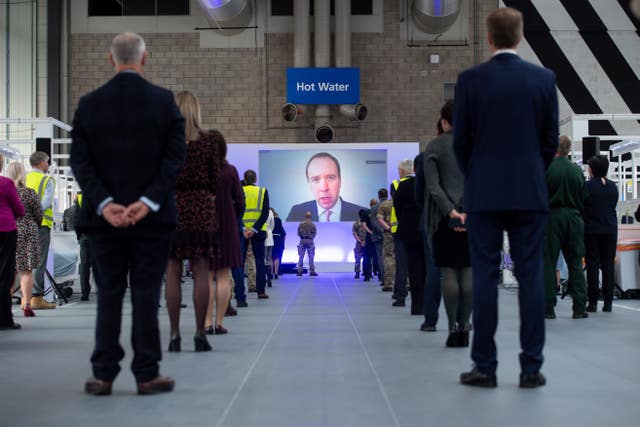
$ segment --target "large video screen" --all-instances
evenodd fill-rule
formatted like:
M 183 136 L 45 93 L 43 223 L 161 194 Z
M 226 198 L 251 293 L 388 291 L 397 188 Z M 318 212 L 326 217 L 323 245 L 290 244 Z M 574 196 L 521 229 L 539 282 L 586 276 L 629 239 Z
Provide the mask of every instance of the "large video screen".
M 259 150 L 260 183 L 269 189 L 270 204 L 278 210 L 283 221 L 292 222 L 303 221 L 307 212 L 311 213 L 312 220 L 318 222 L 352 222 L 358 219 L 360 209 L 368 209 L 371 198 L 375 198 L 379 189 L 387 187 L 387 149 L 315 150 Z

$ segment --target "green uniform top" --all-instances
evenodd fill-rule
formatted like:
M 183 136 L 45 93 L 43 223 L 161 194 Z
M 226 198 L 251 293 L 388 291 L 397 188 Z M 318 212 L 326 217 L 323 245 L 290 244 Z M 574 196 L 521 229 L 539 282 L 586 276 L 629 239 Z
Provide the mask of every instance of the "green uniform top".
M 298 236 L 302 239 L 311 239 L 315 238 L 317 230 L 316 231 L 316 226 L 310 221 L 304 221 L 299 224 L 298 231 Z
M 355 237 L 357 235 L 360 240 L 364 242 L 366 239 L 366 234 L 367 234 L 366 230 L 363 225 L 363 223 L 359 220 L 358 220 L 353 223 L 352 228 L 352 233 Z
M 557 157 L 552 162 L 545 173 L 545 177 L 549 194 L 550 208 L 570 208 L 580 210 L 584 208 L 584 201 L 588 195 L 588 192 L 582 170 L 566 157 Z

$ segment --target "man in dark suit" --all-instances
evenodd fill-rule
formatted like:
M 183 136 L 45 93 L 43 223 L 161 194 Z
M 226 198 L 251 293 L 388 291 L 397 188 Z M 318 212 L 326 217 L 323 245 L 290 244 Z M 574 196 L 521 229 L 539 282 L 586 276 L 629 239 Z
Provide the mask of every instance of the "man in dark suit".
M 476 365 L 472 371 L 461 375 L 461 383 L 472 386 L 495 387 L 497 361 L 494 337 L 497 325 L 497 287 L 504 230 L 508 232 L 516 276 L 519 284 L 521 363 L 520 387 L 527 388 L 544 385 L 546 381 L 540 370 L 543 360 L 544 332 L 543 237 L 549 206 L 544 171 L 554 157 L 558 141 L 558 107 L 554 73 L 549 70 L 528 63 L 519 58 L 515 50 L 522 37 L 522 14 L 513 8 L 501 8 L 488 15 L 487 22 L 489 43 L 494 53 L 491 60 L 461 73 L 456 86 L 454 144 L 457 160 L 465 176 L 464 209 L 468 214 L 467 220 L 473 276 L 473 318 L 474 334 L 471 356 Z
M 310 201 L 293 206 L 287 217 L 286 221 L 304 221 L 306 212 L 311 212 L 313 221 L 324 222 L 354 221 L 359 219 L 359 211 L 366 208 L 342 200 L 339 196 L 341 185 L 341 170 L 338 160 L 329 153 L 321 152 L 313 155 L 306 164 L 306 177 L 315 200 Z
M 121 33 L 113 39 L 109 57 L 116 74 L 108 83 L 80 99 L 73 122 L 71 157 L 71 167 L 85 195 L 75 229 L 89 236 L 94 272 L 98 293 L 95 347 L 91 359 L 94 377 L 87 380 L 85 390 L 88 394 L 110 395 L 112 383 L 120 370 L 119 363 L 125 355 L 119 342 L 123 299 L 128 282 L 133 306 L 132 345 L 135 354 L 131 365 L 140 395 L 172 391 L 174 380 L 159 375 L 159 362 L 162 356 L 157 316 L 162 277 L 167 265 L 171 232 L 178 221 L 174 190 L 176 180 L 185 159 L 186 151 L 184 121 L 170 91 L 150 84 L 142 76 L 146 55 L 144 39 L 134 33 Z

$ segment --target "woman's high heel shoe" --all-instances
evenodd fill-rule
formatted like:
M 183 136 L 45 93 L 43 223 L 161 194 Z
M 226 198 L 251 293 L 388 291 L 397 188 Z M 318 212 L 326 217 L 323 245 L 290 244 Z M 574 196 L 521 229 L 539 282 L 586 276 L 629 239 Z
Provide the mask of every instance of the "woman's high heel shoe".
M 168 350 L 170 352 L 181 352 L 181 337 L 177 336 L 179 337 L 171 338 Z
M 36 316 L 30 305 L 31 304 L 26 304 L 23 309 L 24 317 L 34 317 Z
M 206 336 L 197 334 L 194 336 L 194 340 L 195 352 L 203 352 L 210 351 L 213 349 L 212 348 L 208 342 Z

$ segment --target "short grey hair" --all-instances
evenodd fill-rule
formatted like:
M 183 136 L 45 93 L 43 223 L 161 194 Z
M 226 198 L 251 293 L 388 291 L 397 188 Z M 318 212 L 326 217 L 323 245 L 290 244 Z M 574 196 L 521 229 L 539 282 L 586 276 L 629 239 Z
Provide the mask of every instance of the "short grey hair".
M 110 48 L 110 52 L 114 61 L 117 65 L 136 64 L 141 64 L 146 47 L 144 39 L 137 34 L 129 32 L 125 32 L 117 35 L 113 40 Z
M 407 174 L 411 174 L 414 170 L 413 165 L 413 160 L 408 159 L 404 159 L 399 163 L 398 168 L 398 169 L 403 171 Z
M 35 151 L 30 157 L 29 162 L 30 160 L 30 165 L 34 167 L 39 165 L 40 164 L 44 161 L 48 162 L 49 161 L 49 157 L 45 152 L 41 151 Z
M 560 136 L 559 141 L 557 152 L 560 156 L 568 156 L 571 150 L 571 139 L 565 135 L 561 135 L 563 136 Z

